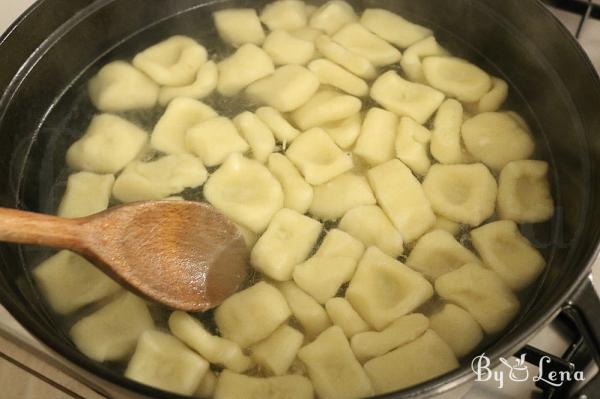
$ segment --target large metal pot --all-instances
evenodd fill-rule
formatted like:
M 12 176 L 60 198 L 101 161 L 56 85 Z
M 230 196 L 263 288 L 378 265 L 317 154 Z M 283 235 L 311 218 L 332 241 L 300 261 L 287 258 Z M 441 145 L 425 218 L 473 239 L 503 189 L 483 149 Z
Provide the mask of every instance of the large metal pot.
M 591 64 L 575 41 L 556 19 L 538 2 L 534 0 L 351 0 L 359 8 L 376 6 L 389 9 L 434 29 L 439 40 L 454 53 L 467 57 L 510 82 L 512 89 L 510 107 L 523 112 L 538 139 L 541 157 L 551 161 L 553 189 L 558 211 L 552 222 L 540 228 L 525 227 L 529 238 L 546 253 L 549 267 L 513 326 L 489 345 L 486 351 L 493 360 L 514 354 L 542 327 L 554 319 L 562 309 L 580 316 L 588 335 L 597 337 L 590 345 L 598 347 L 600 309 L 588 278 L 600 237 L 600 82 Z M 195 37 L 206 44 L 217 39 L 210 17 L 212 10 L 232 6 L 262 7 L 266 0 L 40 0 L 19 19 L 0 40 L 0 180 L 0 205 L 51 213 L 55 210 L 57 189 L 55 183 L 63 178 L 64 153 L 69 144 L 81 135 L 93 112 L 83 89 L 85 82 L 104 62 L 117 58 L 130 58 L 133 53 L 170 34 L 181 33 Z M 28 272 L 37 259 L 36 251 L 14 245 L 0 244 L 0 301 L 32 334 L 78 367 L 130 391 L 155 397 L 175 397 L 128 380 L 109 367 L 94 362 L 79 353 L 48 313 L 33 284 Z M 474 378 L 467 360 L 459 370 L 410 389 L 386 397 L 426 397 L 452 389 Z

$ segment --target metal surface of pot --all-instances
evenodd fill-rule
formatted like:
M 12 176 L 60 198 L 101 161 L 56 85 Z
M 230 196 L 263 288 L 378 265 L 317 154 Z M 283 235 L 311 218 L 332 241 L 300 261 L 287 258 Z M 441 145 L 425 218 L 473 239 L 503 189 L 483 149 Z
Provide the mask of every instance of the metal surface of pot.
M 548 262 L 546 273 L 536 286 L 532 297 L 510 328 L 485 351 L 494 359 L 516 353 L 538 329 L 547 324 L 564 308 L 580 315 L 597 347 L 600 335 L 599 310 L 589 308 L 597 305 L 588 277 L 600 237 L 600 81 L 592 66 L 577 43 L 554 17 L 536 0 L 358 0 L 349 2 L 359 9 L 370 7 L 386 8 L 433 29 L 441 43 L 454 53 L 469 59 L 510 82 L 512 93 L 508 107 L 523 112 L 539 143 L 539 157 L 549 160 L 557 213 L 552 222 L 541 227 L 525 226 L 526 235 L 546 254 Z M 208 47 L 218 39 L 209 15 L 216 9 L 242 6 L 260 8 L 269 1 L 231 0 L 42 0 L 35 4 L 0 40 L 0 175 L 0 205 L 52 213 L 61 189 L 55 183 L 64 180 L 64 154 L 69 144 L 82 134 L 94 111 L 85 94 L 85 82 L 107 61 L 119 58 L 129 58 L 137 51 L 171 34 L 186 34 L 199 39 Z M 118 371 L 88 359 L 77 350 L 54 321 L 36 290 L 28 272 L 37 260 L 35 251 L 0 243 L 0 301 L 25 327 L 50 347 L 78 366 L 126 389 L 155 397 L 175 397 L 125 379 Z M 459 370 L 405 391 L 384 396 L 397 398 L 426 397 L 455 388 L 474 377 L 466 361 Z

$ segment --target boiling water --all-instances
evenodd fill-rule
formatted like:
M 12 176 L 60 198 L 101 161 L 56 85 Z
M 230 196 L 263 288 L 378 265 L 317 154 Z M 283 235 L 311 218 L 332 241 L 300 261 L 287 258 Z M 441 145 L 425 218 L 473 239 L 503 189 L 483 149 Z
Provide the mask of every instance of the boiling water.
M 231 49 L 224 46 L 209 23 L 197 23 L 205 18 L 203 9 L 196 9 L 162 22 L 126 40 L 100 58 L 77 78 L 57 102 L 55 107 L 49 114 L 40 132 L 40 141 L 44 147 L 45 156 L 40 173 L 42 183 L 38 190 L 39 197 L 33 201 L 38 203 L 40 212 L 54 213 L 65 189 L 66 180 L 70 172 L 65 166 L 64 155 L 69 145 L 82 135 L 96 111 L 89 100 L 86 88 L 87 81 L 106 63 L 119 59 L 130 59 L 139 51 L 174 34 L 184 34 L 192 37 L 204 45 L 216 61 L 231 53 Z M 474 61 L 491 74 L 502 76 L 502 72 L 486 61 L 485 57 L 475 51 L 466 43 L 459 42 L 450 33 L 436 29 L 436 35 L 441 44 L 455 54 Z M 214 94 L 203 100 L 220 114 L 231 118 L 246 110 L 252 111 L 257 107 L 240 96 L 227 98 Z M 552 230 L 557 226 L 553 221 L 542 225 L 523 226 L 523 231 L 542 252 L 547 260 L 551 255 Z M 164 111 L 162 107 L 157 107 L 152 110 L 129 112 L 120 115 L 150 132 Z M 88 306 L 67 317 L 51 315 L 53 321 L 65 336 L 73 323 L 106 303 L 110 298 L 100 303 Z M 536 129 L 527 105 L 521 98 L 515 88 L 511 88 L 511 95 L 506 105 L 507 109 L 519 112 L 532 124 L 534 133 Z M 23 256 L 26 264 L 32 268 L 52 253 L 46 250 L 24 246 Z M 169 311 L 152 303 L 150 309 L 158 327 L 166 330 Z M 536 283 L 520 294 L 519 298 L 525 309 L 535 295 Z M 186 190 L 182 195 L 186 200 L 203 201 L 202 188 Z M 212 332 L 218 333 L 212 317 L 212 311 L 198 316 Z M 440 304 L 439 298 L 434 298 L 417 311 L 429 312 Z M 539 139 L 537 158 L 546 159 L 548 145 Z M 462 228 L 459 241 L 471 249 L 468 229 Z M 123 372 L 126 362 L 106 363 L 108 368 L 118 372 Z M 263 278 L 259 273 L 252 272 L 246 285 L 251 285 Z M 331 222 L 326 224 L 317 246 L 329 230 L 337 225 Z M 487 337 L 478 350 L 490 344 L 496 337 Z M 364 110 L 376 105 L 370 100 L 365 100 Z M 158 155 L 151 151 L 146 154 L 147 161 Z M 261 375 L 261 370 L 253 370 L 252 374 Z M 296 372 L 302 372 L 302 368 L 296 364 Z M 23 284 L 34 284 L 31 279 Z M 400 68 L 394 68 L 401 74 Z M 345 287 L 339 291 L 342 295 Z M 298 324 L 292 319 L 292 325 Z

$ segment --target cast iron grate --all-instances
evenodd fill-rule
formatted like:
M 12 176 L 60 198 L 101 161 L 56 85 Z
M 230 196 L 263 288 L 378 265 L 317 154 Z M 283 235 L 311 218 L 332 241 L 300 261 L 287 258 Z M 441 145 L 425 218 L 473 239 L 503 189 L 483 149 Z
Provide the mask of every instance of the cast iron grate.
M 579 39 L 580 35 L 585 24 L 590 18 L 600 19 L 600 3 L 593 0 L 545 0 L 546 3 L 558 8 L 580 15 L 581 18 L 577 28 L 575 36 Z

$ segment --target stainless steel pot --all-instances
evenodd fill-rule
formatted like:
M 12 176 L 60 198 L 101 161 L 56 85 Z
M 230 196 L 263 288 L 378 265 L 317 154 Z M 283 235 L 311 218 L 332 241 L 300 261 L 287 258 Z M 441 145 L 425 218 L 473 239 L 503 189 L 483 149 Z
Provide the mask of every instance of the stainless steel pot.
M 587 345 L 599 362 L 600 306 L 588 278 L 600 237 L 600 82 L 591 64 L 577 43 L 555 18 L 536 0 L 350 0 L 358 8 L 377 6 L 388 9 L 434 29 L 439 40 L 454 53 L 468 58 L 507 80 L 513 89 L 509 107 L 523 112 L 539 141 L 540 155 L 551 162 L 553 190 L 558 212 L 552 222 L 542 226 L 525 226 L 526 234 L 545 253 L 549 266 L 518 318 L 506 332 L 485 350 L 493 360 L 519 352 L 535 332 L 562 313 L 577 324 L 589 341 Z M 104 62 L 118 58 L 130 58 L 134 52 L 170 34 L 187 34 L 208 45 L 217 39 L 210 17 L 211 12 L 220 8 L 242 6 L 260 8 L 267 0 L 40 0 L 19 19 L 0 40 L 0 172 L 0 205 L 49 212 L 56 208 L 56 183 L 63 179 L 64 154 L 68 145 L 81 135 L 93 112 L 83 88 L 86 81 Z M 124 379 L 114 368 L 93 362 L 78 352 L 47 311 L 29 275 L 29 264 L 35 264 L 37 253 L 19 246 L 0 244 L 0 301 L 24 326 L 44 343 L 77 366 L 129 391 L 154 397 L 175 397 Z M 467 360 L 458 370 L 410 389 L 385 396 L 397 398 L 426 397 L 450 390 L 474 378 Z M 594 380 L 583 392 L 600 392 Z

